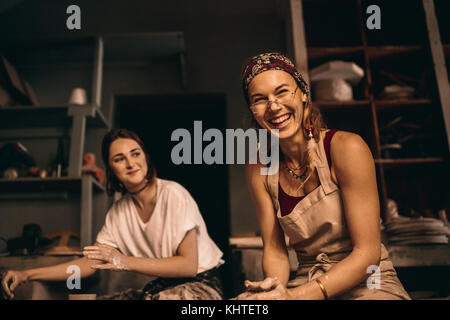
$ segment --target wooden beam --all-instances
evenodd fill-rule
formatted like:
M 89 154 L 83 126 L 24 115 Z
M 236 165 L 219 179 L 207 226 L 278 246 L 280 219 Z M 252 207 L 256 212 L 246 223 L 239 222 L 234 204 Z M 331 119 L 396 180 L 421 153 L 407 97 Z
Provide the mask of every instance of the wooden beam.
M 440 38 L 440 33 L 436 16 L 434 2 L 433 0 L 422 0 L 425 12 L 428 35 L 434 66 L 443 115 L 447 134 L 447 141 L 450 148 L 450 91 L 449 80 L 445 62 L 444 50 Z
M 305 31 L 303 16 L 303 9 L 302 0 L 289 0 L 289 9 L 287 15 L 287 33 L 288 39 L 287 39 L 289 54 L 294 58 L 295 62 L 297 68 L 304 77 L 307 83 L 309 83 L 308 62 L 307 49 Z

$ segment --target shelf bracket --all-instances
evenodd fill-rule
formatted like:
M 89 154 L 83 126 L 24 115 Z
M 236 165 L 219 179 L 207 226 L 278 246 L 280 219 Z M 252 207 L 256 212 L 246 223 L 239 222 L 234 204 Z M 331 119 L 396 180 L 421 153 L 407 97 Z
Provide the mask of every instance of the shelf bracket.
M 68 192 L 59 192 L 45 193 L 41 192 L 37 193 L 31 193 L 25 192 L 27 193 L 19 193 L 21 194 L 13 193 L 1 193 L 0 196 L 0 201 L 32 201 L 53 200 L 68 200 L 69 196 L 68 197 Z

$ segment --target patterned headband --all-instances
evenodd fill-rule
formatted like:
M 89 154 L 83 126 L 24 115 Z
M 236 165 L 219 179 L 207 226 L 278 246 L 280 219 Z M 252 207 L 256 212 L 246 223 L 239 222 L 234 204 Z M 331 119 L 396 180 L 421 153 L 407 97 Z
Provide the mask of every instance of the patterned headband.
M 265 53 L 257 55 L 251 58 L 244 69 L 242 76 L 244 96 L 249 105 L 248 92 L 248 87 L 252 79 L 262 72 L 272 70 L 281 70 L 286 72 L 290 74 L 296 81 L 303 93 L 309 95 L 309 87 L 303 77 L 298 71 L 292 61 L 283 55 L 275 52 Z

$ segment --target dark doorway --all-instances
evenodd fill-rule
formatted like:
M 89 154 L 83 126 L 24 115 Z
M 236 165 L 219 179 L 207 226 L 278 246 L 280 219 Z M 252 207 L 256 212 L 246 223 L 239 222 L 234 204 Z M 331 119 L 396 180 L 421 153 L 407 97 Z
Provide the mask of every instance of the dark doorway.
M 191 134 L 191 145 L 192 164 L 194 159 L 193 151 L 194 129 L 194 121 L 202 121 L 202 132 L 210 128 L 219 129 L 225 137 L 226 119 L 226 99 L 224 94 L 181 94 L 179 95 L 154 95 L 124 96 L 116 97 L 116 126 L 134 131 L 142 138 L 150 154 L 151 161 L 155 164 L 158 177 L 178 182 L 186 188 L 197 202 L 208 229 L 209 234 L 223 252 L 226 263 L 222 268 L 225 293 L 228 297 L 231 289 L 226 285 L 231 276 L 230 269 L 229 238 L 230 234 L 228 180 L 228 171 L 226 165 L 188 164 L 175 165 L 171 159 L 171 151 L 178 141 L 171 141 L 172 132 L 176 129 L 181 128 L 187 129 Z M 203 147 L 210 143 L 205 142 Z

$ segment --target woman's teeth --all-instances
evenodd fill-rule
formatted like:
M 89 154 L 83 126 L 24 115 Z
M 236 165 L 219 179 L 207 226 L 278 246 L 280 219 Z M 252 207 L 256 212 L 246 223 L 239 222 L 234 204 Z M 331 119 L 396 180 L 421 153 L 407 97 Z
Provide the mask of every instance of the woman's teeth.
M 291 115 L 292 114 L 286 114 L 286 115 L 279 117 L 275 119 L 269 121 L 272 125 L 277 126 L 281 125 L 282 124 L 286 121 L 290 119 Z

